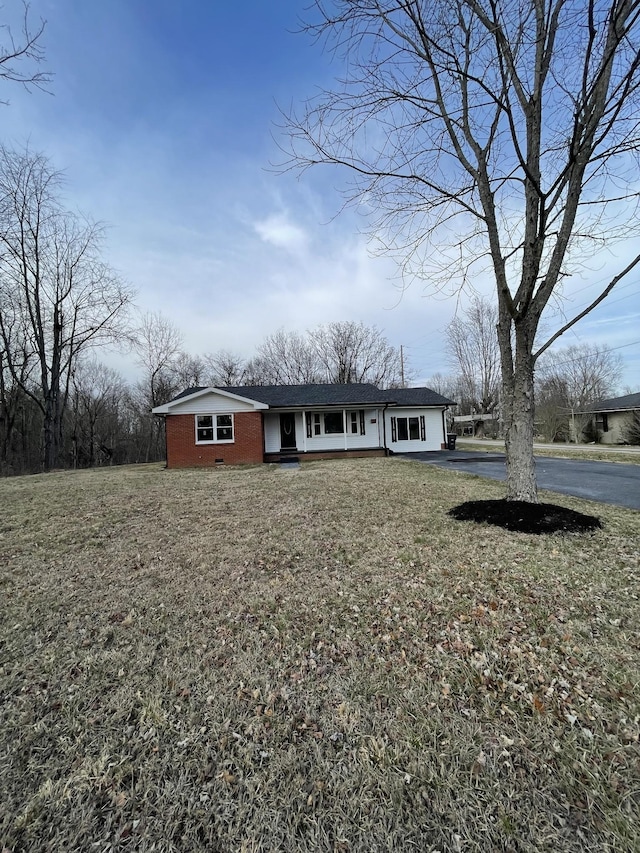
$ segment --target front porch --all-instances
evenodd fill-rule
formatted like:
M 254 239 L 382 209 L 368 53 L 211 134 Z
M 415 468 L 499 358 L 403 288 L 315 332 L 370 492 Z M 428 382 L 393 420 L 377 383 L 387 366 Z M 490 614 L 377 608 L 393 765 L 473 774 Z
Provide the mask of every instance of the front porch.
M 301 462 L 325 459 L 374 457 L 385 456 L 386 451 L 382 448 L 363 448 L 361 449 L 335 450 L 317 451 L 304 451 L 284 450 L 280 452 L 272 452 L 264 454 L 264 463 L 278 463 L 293 459 L 297 459 Z
M 285 455 L 295 455 L 307 458 L 334 458 L 367 455 L 375 451 L 383 451 L 375 455 L 384 455 L 384 437 L 381 428 L 381 412 L 376 408 L 317 408 L 263 412 L 265 461 Z

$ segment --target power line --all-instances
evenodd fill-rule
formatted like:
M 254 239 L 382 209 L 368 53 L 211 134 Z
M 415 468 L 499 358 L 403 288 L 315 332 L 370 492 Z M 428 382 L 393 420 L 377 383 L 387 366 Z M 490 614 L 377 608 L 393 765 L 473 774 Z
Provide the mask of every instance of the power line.
M 612 300 L 607 299 L 601 303 L 603 307 L 609 307 L 609 306 L 633 297 L 638 298 L 638 294 L 634 293 L 633 294 L 629 294 L 618 299 Z M 599 307 L 601 306 L 596 306 Z
M 565 294 L 559 293 L 557 295 L 564 299 L 570 299 L 577 294 L 578 294 L 595 287 L 601 288 L 604 283 L 608 279 L 602 279 L 599 281 L 592 282 L 583 287 L 573 290 L 569 293 Z M 614 289 L 615 292 L 637 284 L 639 283 L 633 280 L 621 285 L 617 284 Z
M 554 367 L 562 366 L 576 362 L 581 360 L 586 357 L 588 358 L 591 353 L 586 353 L 585 355 L 574 358 L 568 359 L 564 361 L 560 362 L 554 362 Z M 621 345 L 614 347 L 608 347 L 606 352 L 610 352 L 640 344 L 640 340 Z

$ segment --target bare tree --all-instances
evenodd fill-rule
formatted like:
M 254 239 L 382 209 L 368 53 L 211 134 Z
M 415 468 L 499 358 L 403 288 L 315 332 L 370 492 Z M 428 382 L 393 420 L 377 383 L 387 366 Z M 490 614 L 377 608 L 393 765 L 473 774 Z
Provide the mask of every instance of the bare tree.
M 87 348 L 113 339 L 121 331 L 123 318 L 133 293 L 100 258 L 102 230 L 98 225 L 83 221 L 63 209 L 57 196 L 60 178 L 43 156 L 28 152 L 19 154 L 0 147 L 0 337 L 7 367 L 12 379 L 40 407 L 43 418 L 43 466 L 46 471 L 60 463 L 63 419 L 75 362 Z
M 143 458 L 147 461 L 154 461 L 162 456 L 164 449 L 163 433 L 164 427 L 163 419 L 154 417 L 151 413 L 152 408 L 169 400 L 180 390 L 176 369 L 182 352 L 183 336 L 179 329 L 166 317 L 159 312 L 147 312 L 142 317 L 139 325 L 132 336 L 132 345 L 143 374 L 133 393 L 133 399 L 146 437 L 145 441 L 146 447 Z
M 216 386 L 238 386 L 245 383 L 246 373 L 246 367 L 244 359 L 240 356 L 227 350 L 223 349 L 214 353 L 206 354 L 204 358 L 207 370 L 206 374 L 209 384 Z
M 435 392 L 457 403 L 459 392 L 459 378 L 455 375 L 438 372 L 427 378 L 426 385 Z
M 384 388 L 401 385 L 402 380 L 400 352 L 388 343 L 382 332 L 375 327 L 369 327 L 362 323 L 343 321 L 322 325 L 309 332 L 309 337 L 317 362 L 321 367 L 324 381 L 340 384 L 370 382 Z
M 640 445 L 640 410 L 636 409 L 631 412 L 627 423 L 623 430 L 623 437 L 626 442 L 632 445 Z
M 380 213 L 372 224 L 385 249 L 400 254 L 405 272 L 427 276 L 434 287 L 453 280 L 463 287 L 473 276 L 489 271 L 495 281 L 502 374 L 509 499 L 538 500 L 533 457 L 535 361 L 549 345 L 590 311 L 638 264 L 638 102 L 640 4 L 635 0 L 429 0 L 318 0 L 312 5 L 319 18 L 306 29 L 345 57 L 343 78 L 333 91 L 323 91 L 286 119 L 291 145 L 287 167 L 304 168 L 319 163 L 346 166 L 354 180 L 347 198 L 365 200 L 369 209 Z M 555 330 L 544 343 L 536 343 L 541 318 L 568 273 L 583 268 L 599 250 L 606 250 L 609 279 L 597 298 Z M 627 243 L 613 255 L 610 248 L 617 239 Z
M 41 45 L 41 41 L 45 26 L 45 22 L 41 19 L 33 29 L 29 22 L 29 7 L 26 1 L 23 5 L 23 16 L 20 37 L 15 37 L 10 27 L 5 24 L 0 26 L 4 36 L 0 45 L 0 80 L 19 83 L 28 88 L 32 86 L 43 89 L 50 80 L 51 74 L 33 69 L 33 65 L 38 65 L 44 58 L 44 51 Z M 0 103 L 6 104 L 7 100 Z
M 361 323 L 346 321 L 321 325 L 303 334 L 281 330 L 267 337 L 257 349 L 257 354 L 242 366 L 242 383 L 228 382 L 222 384 L 283 384 L 332 383 L 343 384 L 367 381 L 387 388 L 401 384 L 401 360 L 399 350 L 390 345 L 380 330 Z M 229 367 L 235 368 L 237 362 L 232 358 L 227 360 Z M 224 367 L 223 360 L 219 360 L 219 368 Z M 405 378 L 411 373 L 407 368 Z
M 447 343 L 451 364 L 461 379 L 465 401 L 478 412 L 491 413 L 498 403 L 501 380 L 500 351 L 496 331 L 498 320 L 498 312 L 496 306 L 484 298 L 475 296 L 462 317 L 456 317 L 447 328 Z
M 200 387 L 208 382 L 209 369 L 207 363 L 206 358 L 198 356 L 193 356 L 185 352 L 180 352 L 177 356 L 172 368 L 176 383 L 180 388 L 184 389 L 192 387 Z
M 126 386 L 121 376 L 113 369 L 92 358 L 78 363 L 73 374 L 71 391 L 73 423 L 71 433 L 73 467 L 94 467 L 99 459 L 112 463 L 114 458 L 115 445 L 119 438 L 117 412 L 126 395 Z
M 293 385 L 317 382 L 321 379 L 315 350 L 308 338 L 296 332 L 286 332 L 282 329 L 266 337 L 257 348 L 257 354 L 247 365 L 246 381 L 251 380 L 251 384 L 278 384 Z
M 536 419 L 550 440 L 579 440 L 580 424 L 576 425 L 575 420 L 581 409 L 588 404 L 613 395 L 620 380 L 622 371 L 622 359 L 606 345 L 578 344 L 546 354 L 539 360 L 536 376 Z
M 32 353 L 19 349 L 13 349 L 9 355 L 7 349 L 13 342 L 10 338 L 5 345 L 0 335 L 0 473 L 11 471 L 17 472 L 29 469 L 26 450 L 28 439 L 25 421 L 25 409 L 30 409 L 29 400 L 23 389 L 30 381 L 29 375 L 33 364 Z M 24 338 L 20 337 L 18 345 L 24 345 Z M 15 371 L 16 379 L 13 378 L 12 370 Z
M 143 369 L 143 384 L 150 409 L 167 400 L 177 389 L 175 371 L 181 352 L 183 337 L 179 329 L 166 317 L 159 312 L 147 312 L 142 317 L 140 322 L 132 336 L 132 343 L 138 365 Z

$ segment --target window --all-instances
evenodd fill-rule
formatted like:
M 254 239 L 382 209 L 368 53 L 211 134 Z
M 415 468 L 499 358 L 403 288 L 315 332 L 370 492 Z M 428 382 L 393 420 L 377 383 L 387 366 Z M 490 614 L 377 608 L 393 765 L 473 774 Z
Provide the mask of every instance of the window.
M 219 415 L 196 415 L 196 444 L 209 443 L 233 442 L 233 414 L 221 414 Z
M 392 442 L 403 441 L 426 441 L 426 432 L 425 417 L 422 415 L 418 417 L 392 417 L 391 422 Z
M 344 424 L 342 411 L 339 412 L 328 412 L 324 414 L 324 434 L 344 434 Z
M 308 439 L 315 436 L 345 434 L 345 419 L 342 410 L 327 412 L 306 412 L 306 433 Z M 355 435 L 366 435 L 365 410 L 360 410 L 346 411 L 346 433 Z
M 349 433 L 354 434 L 366 435 L 365 420 L 365 410 L 359 410 L 357 411 L 352 411 L 348 413 L 349 425 Z
M 608 432 L 608 414 L 603 412 L 604 413 L 596 413 L 596 430 L 603 432 Z
M 319 413 L 312 413 L 306 412 L 306 434 L 307 438 L 311 438 L 315 436 L 321 435 L 321 421 Z

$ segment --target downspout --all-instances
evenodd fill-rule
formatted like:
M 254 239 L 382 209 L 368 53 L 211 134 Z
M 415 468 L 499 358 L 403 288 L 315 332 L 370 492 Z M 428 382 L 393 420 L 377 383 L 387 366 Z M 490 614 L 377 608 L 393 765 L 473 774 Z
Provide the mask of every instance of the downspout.
M 385 456 L 389 456 L 389 450 L 387 446 L 386 431 L 386 416 L 385 418 L 386 411 L 390 403 L 385 403 L 382 414 L 383 416 L 382 421 L 383 419 L 383 441 L 385 453 Z
M 165 430 L 165 457 L 166 461 L 165 468 L 169 469 L 168 446 L 167 425 L 166 414 L 163 418 Z
M 448 407 L 444 407 L 442 411 L 442 437 L 441 448 L 443 444 L 446 445 L 447 441 L 446 427 L 445 414 Z

